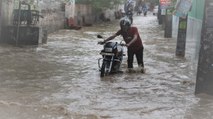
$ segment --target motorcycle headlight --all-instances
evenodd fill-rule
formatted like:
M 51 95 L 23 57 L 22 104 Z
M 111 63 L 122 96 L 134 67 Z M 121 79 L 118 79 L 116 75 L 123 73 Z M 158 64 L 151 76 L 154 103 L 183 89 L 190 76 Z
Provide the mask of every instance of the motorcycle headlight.
M 105 48 L 104 51 L 107 52 L 112 52 L 113 49 L 111 48 Z

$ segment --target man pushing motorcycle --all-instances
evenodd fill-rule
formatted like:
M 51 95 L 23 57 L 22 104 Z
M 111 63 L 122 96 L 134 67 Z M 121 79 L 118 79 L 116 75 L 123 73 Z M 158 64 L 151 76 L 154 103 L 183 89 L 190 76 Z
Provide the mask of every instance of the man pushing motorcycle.
M 120 30 L 119 30 L 113 35 L 109 37 L 102 42 L 100 43 L 104 43 L 111 40 L 112 40 L 116 37 L 120 35 L 122 36 L 126 44 L 124 45 L 127 47 L 128 61 L 127 60 L 128 66 L 128 72 L 133 72 L 133 65 L 134 55 L 136 55 L 136 57 L 138 65 L 141 69 L 140 68 L 141 73 L 145 73 L 144 67 L 143 56 L 143 52 L 144 48 L 142 42 L 142 41 L 137 28 L 132 26 L 131 25 L 131 21 L 127 18 L 129 17 L 125 17 L 120 20 Z

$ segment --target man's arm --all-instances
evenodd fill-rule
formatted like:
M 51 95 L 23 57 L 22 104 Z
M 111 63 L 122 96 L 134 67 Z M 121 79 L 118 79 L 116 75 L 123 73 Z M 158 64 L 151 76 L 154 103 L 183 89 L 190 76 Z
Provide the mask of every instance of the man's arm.
M 127 44 L 126 45 L 128 48 L 130 46 L 137 40 L 138 36 L 137 34 L 134 34 L 134 36 L 132 40 Z
M 118 35 L 116 34 L 113 35 L 104 40 L 104 43 L 113 39 Z
M 99 44 L 103 44 L 106 43 L 106 42 L 111 40 L 120 35 L 121 35 L 121 30 L 118 31 L 113 35 L 109 37 L 102 42 L 97 43 Z

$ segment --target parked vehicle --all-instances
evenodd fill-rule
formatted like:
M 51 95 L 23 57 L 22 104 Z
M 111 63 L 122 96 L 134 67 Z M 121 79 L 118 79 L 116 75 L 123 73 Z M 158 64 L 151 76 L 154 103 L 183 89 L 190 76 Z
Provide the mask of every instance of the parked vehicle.
M 102 58 L 98 59 L 98 64 L 100 71 L 100 77 L 103 77 L 113 73 L 117 73 L 120 72 L 120 68 L 123 58 L 124 54 L 123 53 L 123 44 L 115 42 L 107 42 L 103 44 L 102 42 L 97 43 L 103 45 L 103 48 L 100 53 L 102 56 Z M 102 36 L 98 35 L 98 38 L 103 38 Z
M 133 21 L 133 16 L 134 8 L 134 4 L 133 0 L 130 0 L 126 1 L 126 3 L 124 5 L 125 16 L 127 16 L 130 20 L 132 25 Z
M 157 15 L 158 13 L 158 5 L 154 7 L 153 11 L 153 15 Z
M 142 6 L 138 6 L 137 13 L 137 15 L 140 15 L 142 12 Z
M 146 16 L 148 11 L 148 9 L 146 5 L 144 5 L 142 9 L 143 11 L 144 16 Z
M 133 11 L 128 11 L 125 16 L 123 17 L 127 16 L 125 17 L 128 17 L 131 22 L 132 25 L 133 21 Z

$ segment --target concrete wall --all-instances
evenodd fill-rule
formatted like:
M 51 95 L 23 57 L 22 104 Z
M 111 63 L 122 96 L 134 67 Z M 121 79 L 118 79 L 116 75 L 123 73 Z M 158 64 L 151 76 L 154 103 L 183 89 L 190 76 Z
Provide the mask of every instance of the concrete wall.
M 173 15 L 172 21 L 173 19 L 172 24 L 172 37 L 177 38 L 178 32 L 178 31 L 179 17 Z
M 2 0 L 2 4 L 1 13 L 2 19 L 1 17 L 2 21 L 2 25 L 3 27 L 9 25 L 13 24 L 12 23 L 12 14 L 14 6 L 13 0 L 8 0 L 6 1 Z
M 114 15 L 119 13 L 121 15 L 121 12 L 125 13 L 124 12 L 124 5 L 123 4 L 121 5 L 114 6 L 114 8 L 110 9 L 106 9 L 102 11 L 105 17 L 106 20 L 107 18 L 107 21 L 112 21 L 116 19 L 119 19 L 119 17 L 122 17 L 120 16 L 117 16 L 117 18 L 116 17 L 116 15 Z
M 64 8 L 62 2 L 55 0 L 42 0 L 38 2 L 38 8 L 41 13 L 41 15 L 45 18 L 40 18 L 40 22 L 39 23 L 40 27 L 43 27 L 41 28 L 47 30 L 48 33 L 50 33 L 58 30 L 64 28 L 65 16 L 65 10 L 62 8 Z
M 94 16 L 92 12 L 92 7 L 91 5 L 83 4 L 76 4 L 75 7 L 75 21 L 76 25 L 83 26 L 81 25 L 86 25 L 93 24 L 94 20 Z
M 110 20 L 110 21 L 115 20 L 115 13 L 114 15 L 115 10 L 113 9 L 106 9 L 108 10 L 104 11 L 105 17 Z
M 105 13 L 105 17 L 111 21 L 117 19 L 115 18 L 115 12 L 118 12 L 119 11 L 119 12 L 123 12 L 124 13 L 125 11 L 124 11 L 124 5 L 123 4 L 115 6 L 113 9 L 108 9 L 104 12 Z M 134 3 L 135 4 L 135 3 Z M 134 6 L 135 6 L 135 5 Z
M 197 65 L 197 61 L 199 57 L 200 43 L 201 38 L 202 24 L 203 17 L 204 11 L 204 5 L 205 1 L 201 0 L 193 0 L 192 8 L 190 12 L 189 13 L 188 18 L 187 35 L 186 52 L 188 54 L 190 54 L 190 57 Z
M 65 4 L 65 17 L 69 19 L 70 18 L 74 18 L 75 16 L 75 0 L 73 0 L 70 2 Z
M 36 11 L 37 10 L 39 10 L 41 15 L 45 18 L 40 18 L 39 24 L 38 25 L 44 29 L 46 29 L 48 33 L 50 33 L 62 28 L 64 28 L 64 22 L 65 14 L 65 10 L 63 10 L 62 2 L 61 2 L 57 0 L 40 0 L 36 2 L 31 6 L 36 6 Z M 3 28 L 9 25 L 12 25 L 13 11 L 13 9 L 17 8 L 18 4 L 18 2 L 13 0 L 2 0 L 2 8 L 0 9 L 1 15 L 1 24 Z M 35 9 L 35 8 L 31 8 L 34 9 Z
M 199 57 L 200 43 L 201 38 L 202 24 L 202 20 L 197 19 L 190 17 L 188 19 L 187 37 L 186 50 L 186 52 L 188 55 L 189 53 L 192 60 L 195 60 L 196 64 Z
M 213 74 L 213 39 L 213 1 L 211 0 L 205 0 L 205 6 L 203 24 L 202 34 L 200 50 L 199 57 L 198 67 L 197 74 L 196 87 L 195 94 L 199 94 L 204 93 L 208 94 L 213 95 Z
M 193 0 L 192 8 L 190 12 L 189 11 L 189 16 L 194 18 L 202 20 L 203 19 L 204 11 L 204 6 L 205 0 Z
M 31 9 L 39 10 L 41 16 L 42 14 L 43 18 L 40 18 L 38 25 L 39 26 L 48 33 L 50 33 L 58 30 L 64 28 L 64 24 L 66 20 L 66 18 L 71 17 L 74 19 L 76 24 L 83 25 L 88 25 L 93 24 L 98 16 L 98 14 L 94 13 L 92 9 L 92 6 L 87 4 L 85 5 L 75 4 L 75 0 L 70 0 L 69 3 L 73 3 L 72 5 L 68 5 L 68 7 L 65 7 L 66 3 L 65 5 L 61 0 L 35 0 L 33 4 L 32 2 Z M 18 7 L 18 0 L 1 0 L 2 2 L 1 20 L 3 25 L 5 26 L 12 25 L 13 12 L 13 8 L 14 9 Z M 109 9 L 105 11 L 105 15 L 108 19 L 113 20 L 115 19 L 114 12 L 119 9 L 121 9 L 121 7 L 119 7 L 114 10 Z M 25 0 L 26 2 L 29 0 Z
M 3 34 L 5 33 L 1 33 L 5 31 L 1 29 L 5 29 L 5 27 L 12 24 L 12 13 L 14 5 L 14 4 L 13 0 L 1 0 L 0 3 L 1 1 L 0 5 L 1 3 L 0 14 L 0 42 L 6 40 L 3 38 Z

